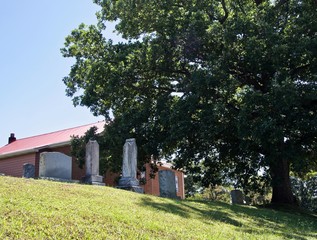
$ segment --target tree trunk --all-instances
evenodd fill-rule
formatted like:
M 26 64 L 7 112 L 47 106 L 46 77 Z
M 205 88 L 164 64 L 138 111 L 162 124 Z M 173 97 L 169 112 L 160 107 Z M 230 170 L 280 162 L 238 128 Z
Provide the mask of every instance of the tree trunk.
M 273 190 L 271 202 L 273 204 L 282 204 L 297 205 L 297 203 L 296 199 L 293 194 L 291 188 L 291 184 L 289 174 L 289 161 L 285 159 L 277 159 L 277 160 L 271 163 L 270 168 L 272 180 L 272 188 Z

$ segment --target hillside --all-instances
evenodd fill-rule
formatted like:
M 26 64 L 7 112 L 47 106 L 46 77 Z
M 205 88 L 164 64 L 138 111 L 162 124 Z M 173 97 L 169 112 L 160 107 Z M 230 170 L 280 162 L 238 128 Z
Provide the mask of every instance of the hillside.
M 182 201 L 166 199 L 119 190 L 113 188 L 54 182 L 49 181 L 6 177 L 0 177 L 0 239 L 317 239 L 317 217 L 295 213 L 280 212 L 270 209 L 257 208 L 248 206 L 233 206 L 223 203 L 196 201 Z

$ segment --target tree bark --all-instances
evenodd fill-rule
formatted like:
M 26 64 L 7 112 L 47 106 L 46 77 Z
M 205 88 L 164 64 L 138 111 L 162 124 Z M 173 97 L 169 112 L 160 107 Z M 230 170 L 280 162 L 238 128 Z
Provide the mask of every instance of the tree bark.
M 291 185 L 289 173 L 289 161 L 285 159 L 277 159 L 276 161 L 272 162 L 270 168 L 272 180 L 272 190 L 273 188 L 271 203 L 274 204 L 285 204 L 294 205 L 294 206 L 298 205 L 295 197 L 292 192 L 291 187 Z

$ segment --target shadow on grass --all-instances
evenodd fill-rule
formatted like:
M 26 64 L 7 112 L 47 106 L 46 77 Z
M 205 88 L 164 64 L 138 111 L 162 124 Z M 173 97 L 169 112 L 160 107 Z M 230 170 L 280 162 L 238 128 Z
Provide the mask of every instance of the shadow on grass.
M 149 206 L 154 209 L 159 211 L 163 211 L 169 213 L 175 214 L 185 218 L 198 218 L 207 223 L 210 224 L 209 220 L 213 220 L 222 222 L 236 226 L 241 226 L 241 223 L 231 218 L 229 214 L 223 211 L 219 208 L 215 207 L 212 209 L 205 210 L 194 207 L 192 204 L 186 204 L 186 201 L 176 200 L 171 200 L 168 202 L 160 202 L 160 203 L 153 201 L 153 199 L 149 197 L 142 197 L 142 206 Z
M 171 213 L 185 218 L 189 218 L 189 216 L 188 212 L 182 205 L 180 201 L 173 201 L 161 203 L 156 202 L 150 197 L 145 197 L 147 196 L 143 197 L 142 198 L 141 206 L 145 206 L 150 207 L 158 211 L 162 211 L 167 213 Z
M 287 212 L 270 209 L 252 207 L 237 205 L 233 205 L 221 202 L 213 202 L 201 200 L 183 200 L 155 201 L 152 198 L 144 196 L 140 204 L 143 206 L 150 207 L 156 210 L 174 214 L 184 218 L 193 218 L 198 219 L 207 224 L 211 224 L 214 222 L 219 222 L 232 225 L 237 227 L 237 231 L 252 234 L 264 234 L 268 231 L 270 231 L 275 235 L 287 239 L 293 239 L 304 240 L 308 238 L 317 238 L 317 220 L 316 216 L 308 214 L 302 214 L 299 212 Z

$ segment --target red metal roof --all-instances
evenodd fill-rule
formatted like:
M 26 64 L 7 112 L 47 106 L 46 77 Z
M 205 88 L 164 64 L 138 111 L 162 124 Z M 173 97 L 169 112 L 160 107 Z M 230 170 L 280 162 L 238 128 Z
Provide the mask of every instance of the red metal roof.
M 31 150 L 37 151 L 35 150 L 46 147 L 51 147 L 55 145 L 61 144 L 69 144 L 70 140 L 71 140 L 71 136 L 83 136 L 87 130 L 94 126 L 98 128 L 97 132 L 100 133 L 104 130 L 105 120 L 100 122 L 94 123 L 82 126 L 67 129 L 49 133 L 35 136 L 26 138 L 18 139 L 15 141 L 0 148 L 0 158 L 6 155 L 12 155 L 10 154 L 18 155 L 18 153 L 22 153 Z

